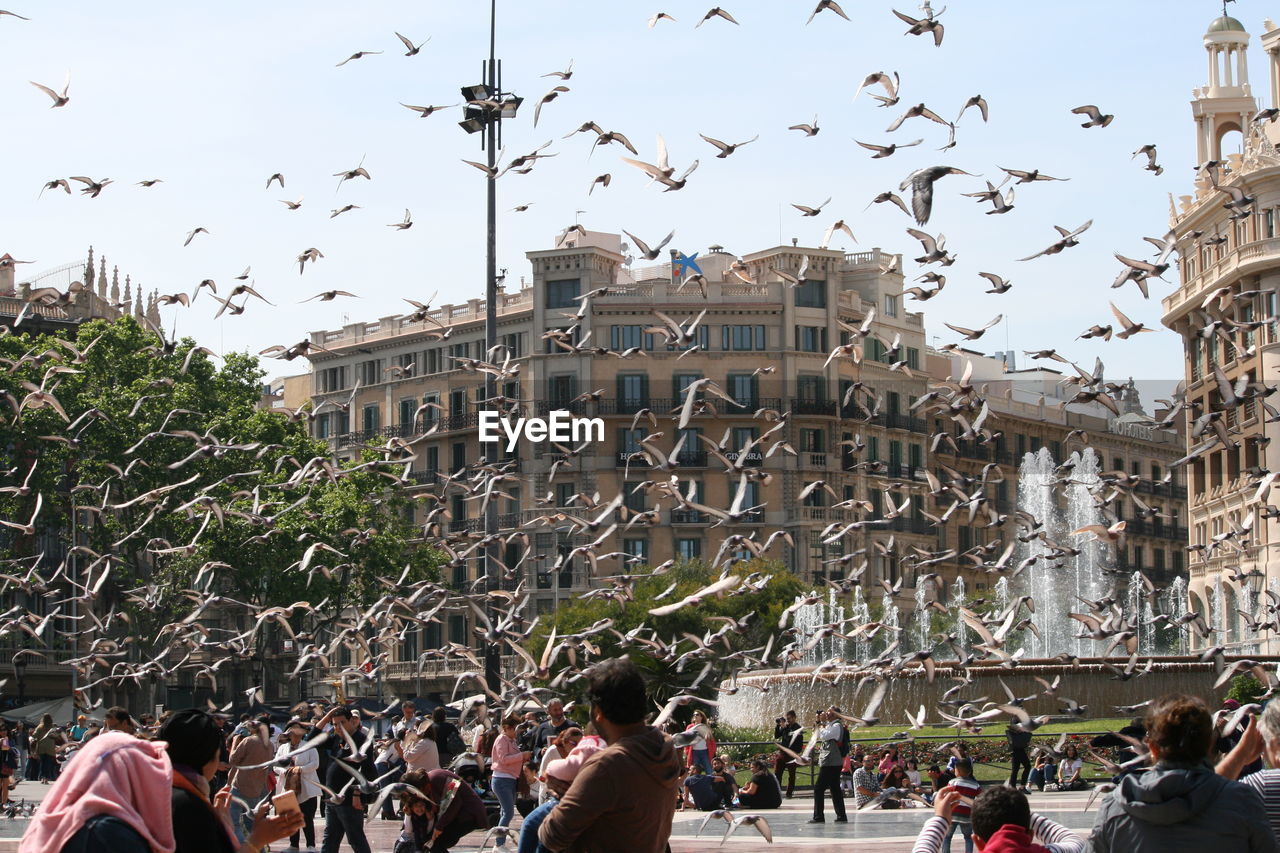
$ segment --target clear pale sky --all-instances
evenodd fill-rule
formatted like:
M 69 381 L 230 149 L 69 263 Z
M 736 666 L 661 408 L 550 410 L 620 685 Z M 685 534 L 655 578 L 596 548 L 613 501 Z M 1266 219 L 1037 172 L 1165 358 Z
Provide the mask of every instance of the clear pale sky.
M 872 197 L 923 165 L 950 164 L 984 176 L 943 178 L 928 232 L 944 232 L 958 259 L 942 295 L 922 305 L 933 344 L 958 340 L 941 322 L 976 327 L 1002 312 L 1008 320 L 977 343 L 985 351 L 1052 347 L 1090 365 L 1100 355 L 1114 378 L 1179 379 L 1180 343 L 1167 331 L 1109 343 L 1072 340 L 1093 323 L 1110 323 L 1109 298 L 1135 319 L 1158 326 L 1159 299 L 1173 288 L 1155 281 L 1147 303 L 1133 286 L 1108 289 L 1120 266 L 1111 253 L 1150 257 L 1144 237 L 1168 230 L 1169 196 L 1190 192 L 1195 152 L 1188 100 L 1207 75 L 1201 34 L 1222 9 L 1212 2 L 947 3 L 944 44 L 908 35 L 883 0 L 844 0 L 850 23 L 826 11 L 806 27 L 810 0 L 726 0 L 740 27 L 716 18 L 695 29 L 711 1 L 499 0 L 498 43 L 506 88 L 527 98 L 519 118 L 504 125 L 508 158 L 551 140 L 556 157 L 499 181 L 499 262 L 512 286 L 529 271 L 523 252 L 543 248 L 576 217 L 591 230 L 628 230 L 650 241 L 676 228 L 674 246 L 691 253 L 718 242 L 739 255 L 792 239 L 816 246 L 829 223 L 843 217 L 858 237 L 833 240 L 850 251 L 876 246 L 917 256 L 907 217 L 888 204 L 863 211 Z M 455 104 L 459 86 L 477 82 L 488 45 L 488 2 L 99 3 L 5 0 L 6 8 L 32 20 L 0 17 L 0 111 L 6 118 L 7 167 L 0 176 L 0 250 L 34 262 L 25 274 L 82 259 L 89 244 L 150 291 L 173 294 L 213 277 L 224 291 L 245 267 L 275 308 L 253 300 L 243 315 L 213 320 L 217 304 L 204 293 L 191 309 L 164 309 L 166 323 L 221 352 L 292 344 L 314 330 L 405 311 L 401 297 L 461 302 L 484 291 L 484 176 L 460 159 L 482 159 L 477 138 L 459 130 L 457 108 L 423 119 L 398 104 Z M 701 160 L 684 191 L 665 194 L 620 159 L 621 147 L 591 148 L 592 134 L 560 138 L 589 119 L 626 134 L 649 161 L 661 132 L 676 168 Z M 1014 212 L 996 217 L 960 194 L 1002 177 L 996 166 L 1034 168 L 1071 181 L 1018 186 Z M 892 135 L 884 130 L 903 109 L 921 101 L 950 121 L 974 93 L 991 102 L 989 125 L 971 109 L 960 122 L 957 148 L 942 153 L 946 128 L 914 118 Z M 1228 7 L 1252 34 L 1250 72 L 1259 106 L 1270 106 L 1265 60 L 1257 42 L 1269 4 L 1243 0 Z M 878 69 L 902 74 L 902 101 L 887 110 L 854 93 L 863 76 Z M 40 190 L 43 181 L 74 174 L 115 180 L 97 199 Z M 1072 229 L 1093 218 L 1078 248 L 1026 263 L 1012 261 L 1053 243 L 1055 223 Z M 533 104 L 558 81 L 540 76 L 572 61 L 574 76 L 533 127 Z M 1109 128 L 1085 130 L 1068 110 L 1089 102 L 1116 116 Z M 1157 143 L 1165 174 L 1156 178 L 1129 155 L 1145 143 Z M 851 138 L 880 143 L 926 141 L 876 161 Z M 761 138 L 721 161 L 699 132 L 727 141 Z M 28 79 L 60 89 L 69 70 L 71 102 L 58 110 Z M 986 295 L 978 271 L 997 272 L 1015 284 L 1005 296 Z M 328 288 L 350 290 L 362 298 L 298 305 L 298 301 Z M 338 184 L 333 174 L 363 160 L 373 179 Z M 326 256 L 300 276 L 293 258 L 312 245 Z M 803 219 L 788 203 L 814 204 L 835 196 L 821 217 Z M 821 132 L 813 139 L 785 129 L 818 113 Z M 394 30 L 428 44 L 407 59 Z M 306 365 L 264 362 L 270 374 L 299 372 Z M 586 195 L 592 177 L 609 172 L 613 185 Z M 335 68 L 358 49 L 385 51 Z M 286 176 L 285 190 L 263 184 L 277 170 Z M 679 19 L 645 26 L 659 8 Z M 198 225 L 209 229 L 184 249 L 185 234 Z M 304 207 L 291 213 L 277 200 L 301 197 Z M 362 206 L 331 220 L 330 211 L 349 202 Z M 393 231 L 408 207 L 414 228 Z M 164 180 L 149 190 L 134 185 L 150 177 Z

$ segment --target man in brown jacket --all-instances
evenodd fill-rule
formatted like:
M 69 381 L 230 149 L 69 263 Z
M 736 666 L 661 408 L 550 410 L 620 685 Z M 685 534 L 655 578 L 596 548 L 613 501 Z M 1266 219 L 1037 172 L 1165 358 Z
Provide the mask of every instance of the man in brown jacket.
M 554 853 L 661 853 L 667 851 L 680 775 L 680 762 L 669 739 L 643 720 L 649 706 L 643 677 L 630 659 L 620 658 L 600 662 L 587 671 L 592 721 L 608 747 L 589 758 L 567 792 L 539 828 L 539 841 Z

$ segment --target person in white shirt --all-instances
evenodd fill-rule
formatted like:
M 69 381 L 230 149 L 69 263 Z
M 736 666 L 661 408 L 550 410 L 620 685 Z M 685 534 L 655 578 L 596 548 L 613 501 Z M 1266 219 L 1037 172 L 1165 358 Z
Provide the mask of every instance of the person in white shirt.
M 435 728 L 431 720 L 427 719 L 420 723 L 417 728 L 410 730 L 403 738 L 403 757 L 407 768 L 411 770 L 421 770 L 425 772 L 441 768 L 438 745 L 435 740 Z
M 1068 745 L 1064 751 L 1064 757 L 1058 768 L 1058 776 L 1059 790 L 1075 790 L 1087 787 L 1080 777 L 1083 764 L 1074 745 Z
M 298 785 L 296 793 L 303 814 L 304 824 L 301 833 L 295 833 L 290 839 L 290 847 L 296 850 L 299 846 L 300 835 L 305 835 L 308 848 L 315 849 L 315 834 L 314 819 L 321 791 L 318 775 L 319 763 L 319 752 L 313 747 L 298 753 L 287 759 L 284 758 L 299 747 L 307 737 L 309 730 L 299 722 L 292 722 L 286 728 L 287 741 L 279 746 L 276 752 L 277 762 L 288 761 L 284 764 L 279 763 L 273 768 L 279 779 L 278 791 L 284 791 L 291 776 L 295 777 Z

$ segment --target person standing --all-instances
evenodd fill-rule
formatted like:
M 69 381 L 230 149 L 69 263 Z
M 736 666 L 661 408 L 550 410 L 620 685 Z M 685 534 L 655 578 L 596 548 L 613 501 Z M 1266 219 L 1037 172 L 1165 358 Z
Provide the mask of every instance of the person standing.
M 326 810 L 326 818 L 322 844 L 322 853 L 337 853 L 344 836 L 355 853 L 372 853 L 365 834 L 364 821 L 366 792 L 352 771 L 358 772 L 368 781 L 377 777 L 372 758 L 364 747 L 367 736 L 350 708 L 336 705 L 318 721 L 316 730 L 320 731 L 332 721 L 335 728 L 347 733 L 350 739 L 339 732 L 331 739 L 330 760 L 325 781 L 326 787 L 337 793 L 346 792 L 338 802 L 330 802 Z
M 17 751 L 18 768 L 13 778 L 15 784 L 28 778 L 26 771 L 27 766 L 29 743 L 29 735 L 25 721 L 16 722 L 10 735 L 11 742 Z
M 76 722 L 71 728 L 69 733 L 70 739 L 73 743 L 78 743 L 84 740 L 89 730 L 87 716 L 83 714 L 77 716 Z
M 693 740 L 686 749 L 686 764 L 691 767 L 696 765 L 709 775 L 713 772 L 712 762 L 715 752 L 715 740 L 706 715 L 702 710 L 695 710 L 692 715 L 691 720 L 685 731 L 693 736 Z
M 817 721 L 819 727 L 813 736 L 819 741 L 818 775 L 814 785 L 814 809 L 810 823 L 825 823 L 824 804 L 825 795 L 829 790 L 836 817 L 835 822 L 847 822 L 844 797 L 840 784 L 842 761 L 841 746 L 844 736 L 844 729 L 841 720 L 831 710 L 818 712 Z
M 1006 730 L 1006 738 L 1010 748 L 1011 760 L 1011 767 L 1008 785 L 1026 793 L 1028 780 L 1032 765 L 1028 751 L 1032 737 L 1031 732 L 1024 729 L 1019 726 L 1011 724 Z M 1020 767 L 1022 772 L 1020 779 L 1018 775 Z
M 593 756 L 581 769 L 566 794 L 544 820 L 537 833 L 541 843 L 553 853 L 569 853 L 626 849 L 630 853 L 663 853 L 667 850 L 676 803 L 675 795 L 680 777 L 680 761 L 669 738 L 643 721 L 651 708 L 644 680 L 636 665 L 625 657 L 598 662 L 586 671 L 591 721 L 608 746 Z
M 231 791 L 231 810 L 232 826 L 239 841 L 243 842 L 252 829 L 253 811 L 266 794 L 269 768 L 263 765 L 271 761 L 275 754 L 270 742 L 269 727 L 258 721 L 250 723 L 244 736 L 237 739 L 231 753 L 229 783 Z
M 774 741 L 792 753 L 800 754 L 804 747 L 804 729 L 799 725 L 795 710 L 788 710 L 785 715 L 775 721 Z M 793 796 L 797 766 L 794 762 L 794 757 L 781 749 L 775 755 L 774 772 L 781 787 L 784 772 L 789 771 L 786 793 L 787 799 Z
M 494 742 L 490 755 L 492 771 L 492 787 L 501 807 L 501 814 L 497 826 L 508 827 L 514 816 L 517 780 L 525 765 L 530 760 L 531 752 L 521 750 L 516 742 L 517 728 L 520 724 L 520 718 L 512 714 L 502 720 L 500 733 Z M 506 835 L 499 835 L 497 845 L 501 846 L 505 845 Z
M 45 714 L 32 735 L 32 754 L 37 763 L 37 774 L 41 784 L 48 784 L 56 779 L 58 775 L 57 754 L 60 743 L 63 739 L 62 733 L 56 728 L 51 714 Z
M 431 719 L 424 719 L 415 729 L 406 734 L 403 743 L 403 756 L 407 770 L 420 770 L 428 772 L 441 767 L 439 747 L 435 740 L 437 729 Z
M 966 757 L 956 759 L 954 766 L 956 776 L 942 791 L 956 791 L 959 796 L 955 802 L 951 814 L 952 821 L 942 845 L 942 853 L 950 853 L 952 838 L 958 828 L 962 832 L 965 844 L 965 853 L 973 853 L 973 839 L 971 815 L 972 802 L 981 791 L 981 785 L 972 776 L 972 761 Z
M 535 731 L 533 743 L 533 759 L 535 766 L 541 766 L 543 754 L 551 744 L 562 732 L 571 727 L 573 723 L 566 717 L 562 700 L 558 698 L 553 698 L 547 704 L 548 718 L 541 723 Z
M 321 791 L 318 778 L 319 760 L 318 750 L 314 747 L 291 755 L 301 744 L 308 732 L 302 722 L 294 721 L 287 726 L 285 732 L 288 740 L 280 745 L 276 753 L 277 764 L 273 771 L 280 777 L 280 790 L 294 790 L 298 799 L 304 822 L 301 832 L 305 837 L 308 848 L 315 848 L 315 827 L 314 820 Z M 290 839 L 290 847 L 299 848 L 300 832 L 295 832 Z
M 465 744 L 462 742 L 458 727 L 448 720 L 446 708 L 442 705 L 436 707 L 432 712 L 432 719 L 435 736 L 435 741 L 438 748 L 440 766 L 447 769 L 452 763 L 456 756 L 465 750 Z

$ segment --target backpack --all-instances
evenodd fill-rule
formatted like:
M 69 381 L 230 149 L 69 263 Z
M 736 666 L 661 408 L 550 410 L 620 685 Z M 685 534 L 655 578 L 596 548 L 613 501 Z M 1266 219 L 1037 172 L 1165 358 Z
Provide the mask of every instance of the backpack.
M 838 743 L 838 750 L 841 757 L 848 757 L 850 753 L 850 739 L 847 727 L 841 724 L 841 731 Z

